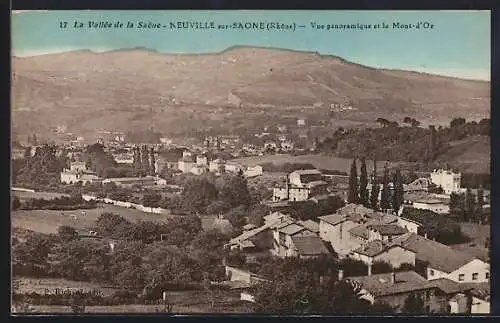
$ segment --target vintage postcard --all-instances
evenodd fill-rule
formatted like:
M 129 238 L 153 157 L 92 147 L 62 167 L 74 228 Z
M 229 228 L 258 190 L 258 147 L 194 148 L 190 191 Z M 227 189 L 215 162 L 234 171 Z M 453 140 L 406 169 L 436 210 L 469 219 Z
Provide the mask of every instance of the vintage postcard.
M 215 313 L 324 314 L 481 314 L 490 313 L 490 131 L 490 11 L 84 11 L 13 11 L 12 16 L 12 96 L 11 143 L 12 183 L 12 313 L 140 313 L 185 314 Z

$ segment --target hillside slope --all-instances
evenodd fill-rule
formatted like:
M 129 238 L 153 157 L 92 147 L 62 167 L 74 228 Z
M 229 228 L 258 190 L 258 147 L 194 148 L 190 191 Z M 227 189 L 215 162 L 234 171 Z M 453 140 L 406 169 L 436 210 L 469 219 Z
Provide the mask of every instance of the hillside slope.
M 387 116 L 401 117 L 409 115 L 425 122 L 447 122 L 456 115 L 475 120 L 489 116 L 489 82 L 470 81 L 410 72 L 381 70 L 350 63 L 336 57 L 292 51 L 245 47 L 230 49 L 219 54 L 193 55 L 168 55 L 142 49 L 113 51 L 104 53 L 80 51 L 13 59 L 13 127 L 16 132 L 22 133 L 36 129 L 42 132 L 64 123 L 75 133 L 91 132 L 98 128 L 124 130 L 148 127 L 154 122 L 156 128 L 165 133 L 181 133 L 195 129 L 219 126 L 221 121 L 246 127 L 266 121 L 279 122 L 274 118 L 307 114 L 308 118 L 324 119 L 329 106 L 334 103 L 352 105 L 352 110 L 334 114 L 333 118 L 364 121 Z

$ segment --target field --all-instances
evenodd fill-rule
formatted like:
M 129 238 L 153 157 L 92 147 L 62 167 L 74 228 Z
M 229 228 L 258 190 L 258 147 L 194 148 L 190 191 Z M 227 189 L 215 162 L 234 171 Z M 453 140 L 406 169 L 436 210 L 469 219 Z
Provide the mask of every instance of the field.
M 316 155 L 313 154 L 307 155 L 294 156 L 286 154 L 275 154 L 277 155 L 256 156 L 239 158 L 231 161 L 250 166 L 259 164 L 270 163 L 278 164 L 291 163 L 310 163 L 319 169 L 336 170 L 349 173 L 352 159 L 336 157 L 332 156 Z M 373 161 L 367 160 L 366 164 L 368 169 L 373 169 Z M 384 161 L 377 161 L 377 165 L 381 170 L 385 163 Z M 397 165 L 394 163 L 389 163 L 389 167 Z
M 33 199 L 48 199 L 48 200 L 56 198 L 63 196 L 68 196 L 70 195 L 60 193 L 44 192 L 34 192 L 16 191 L 12 191 L 13 196 L 17 196 L 20 200 Z
M 211 307 L 211 298 L 207 291 L 168 291 L 167 298 L 172 305 L 174 313 L 208 313 L 212 312 L 221 313 L 236 313 L 249 312 L 248 303 L 240 302 L 238 292 L 221 292 L 214 296 L 214 308 Z M 18 278 L 22 283 L 18 291 L 22 293 L 36 292 L 43 293 L 48 289 L 53 291 L 57 288 L 64 289 L 82 289 L 86 290 L 95 289 L 100 289 L 104 296 L 109 296 L 117 289 L 110 287 L 102 287 L 96 284 L 72 281 L 61 279 L 44 279 Z M 86 312 L 91 313 L 153 313 L 162 309 L 162 305 L 119 305 L 117 306 L 86 306 Z M 68 306 L 32 306 L 36 313 L 71 313 L 71 308 Z
M 78 230 L 87 231 L 94 223 L 101 214 L 107 212 L 118 214 L 132 222 L 142 220 L 162 222 L 166 221 L 167 217 L 166 215 L 147 213 L 134 209 L 125 208 L 111 205 L 101 204 L 97 208 L 85 210 L 87 216 L 82 216 L 82 210 L 67 211 L 43 210 L 19 210 L 11 212 L 12 226 L 15 227 L 43 233 L 56 233 L 59 226 L 68 225 L 73 227 Z M 70 215 L 77 215 L 77 220 L 73 219 Z
M 53 292 L 56 288 L 68 290 L 81 290 L 89 291 L 93 289 L 100 289 L 104 296 L 108 296 L 113 294 L 117 289 L 112 287 L 103 287 L 97 284 L 86 282 L 73 281 L 64 279 L 43 278 L 43 279 L 20 277 L 15 279 L 20 282 L 20 286 L 16 290 L 16 292 L 24 294 L 25 293 L 30 293 L 34 292 L 37 293 L 42 294 L 49 290 Z
M 489 258 L 488 250 L 485 245 L 486 238 L 490 237 L 491 233 L 490 231 L 491 227 L 488 225 L 483 225 L 472 223 L 461 223 L 461 229 L 464 234 L 471 238 L 471 241 L 467 243 L 456 245 L 452 245 L 451 247 L 457 250 L 460 250 L 484 260 L 488 260 Z

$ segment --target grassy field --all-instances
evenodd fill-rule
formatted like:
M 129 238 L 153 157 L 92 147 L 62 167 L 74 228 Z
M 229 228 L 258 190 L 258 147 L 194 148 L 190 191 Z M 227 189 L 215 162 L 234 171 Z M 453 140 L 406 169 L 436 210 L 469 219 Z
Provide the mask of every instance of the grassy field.
M 349 173 L 352 159 L 312 154 L 308 155 L 293 156 L 286 154 L 279 154 L 275 155 L 254 156 L 235 159 L 231 161 L 250 166 L 259 164 L 270 163 L 278 164 L 291 163 L 312 163 L 316 168 L 321 169 L 336 170 Z M 373 161 L 367 160 L 366 164 L 368 169 L 373 169 Z M 378 161 L 377 165 L 380 169 L 386 163 L 383 161 Z M 389 163 L 389 167 L 397 165 L 395 163 Z
M 244 313 L 250 311 L 249 304 L 239 300 L 239 293 L 226 291 L 218 293 L 214 298 L 214 306 L 212 309 L 211 302 L 212 298 L 207 291 L 169 291 L 167 294 L 168 301 L 173 305 L 173 312 L 178 313 Z M 103 287 L 96 284 L 72 281 L 61 279 L 45 279 L 17 278 L 22 282 L 18 292 L 23 293 L 35 292 L 44 293 L 46 289 L 53 290 L 57 288 L 66 289 L 82 289 L 87 290 L 94 289 L 100 289 L 105 297 L 110 295 L 117 289 L 110 287 Z M 86 306 L 86 313 L 154 313 L 162 309 L 162 305 L 118 305 L 116 306 Z M 35 313 L 71 313 L 71 308 L 68 306 L 57 306 L 33 306 Z
M 12 191 L 13 195 L 17 197 L 21 200 L 31 199 L 35 198 L 40 199 L 52 199 L 63 196 L 70 196 L 67 194 L 58 193 L 46 192 L 34 192 L 16 191 Z
M 146 213 L 138 210 L 103 204 L 95 209 L 84 210 L 88 216 L 82 216 L 82 210 L 64 211 L 63 217 L 61 211 L 47 210 L 19 210 L 11 212 L 12 226 L 43 233 L 53 233 L 57 232 L 58 227 L 62 225 L 69 225 L 79 230 L 86 231 L 92 226 L 101 213 L 107 212 L 119 214 L 134 223 L 139 220 L 163 222 L 167 220 L 167 215 Z M 70 215 L 77 215 L 77 220 L 74 220 Z
M 472 223 L 461 223 L 461 229 L 464 234 L 471 238 L 471 241 L 463 244 L 453 245 L 451 247 L 457 250 L 459 250 L 484 260 L 488 260 L 489 256 L 488 254 L 488 250 L 485 246 L 486 239 L 490 237 L 491 233 L 491 227 L 488 225 L 483 225 Z

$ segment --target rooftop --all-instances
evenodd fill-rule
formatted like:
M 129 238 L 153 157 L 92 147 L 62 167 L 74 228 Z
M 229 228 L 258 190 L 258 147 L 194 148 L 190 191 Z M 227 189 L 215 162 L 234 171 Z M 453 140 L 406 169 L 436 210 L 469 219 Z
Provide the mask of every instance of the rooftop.
M 329 252 L 324 243 L 319 237 L 314 235 L 315 236 L 292 236 L 292 240 L 299 254 L 307 256 L 310 255 L 315 255 L 328 254 Z
M 294 223 L 291 223 L 279 229 L 279 232 L 289 235 L 292 235 L 290 236 L 307 229 L 302 226 Z
M 382 224 L 378 225 L 369 225 L 368 227 L 378 232 L 382 235 L 401 235 L 408 232 L 408 230 L 399 226 L 395 224 Z
M 423 262 L 427 262 L 431 268 L 445 272 L 450 273 L 470 262 L 476 258 L 463 252 L 455 250 L 450 247 L 435 241 L 427 239 L 414 233 L 408 233 L 394 239 L 393 242 L 399 244 L 408 249 L 416 253 L 416 258 Z
M 304 221 L 299 221 L 300 224 L 307 229 L 313 232 L 318 233 L 319 231 L 319 223 L 316 222 L 312 220 L 308 220 Z
M 309 169 L 305 170 L 297 170 L 291 173 L 294 173 L 300 175 L 318 175 L 322 174 L 321 171 L 320 171 L 316 169 Z
M 374 257 L 394 247 L 399 247 L 405 249 L 407 249 L 399 245 L 391 243 L 384 242 L 380 240 L 374 240 L 367 243 L 363 246 L 353 251 L 359 254 L 365 255 L 370 257 Z
M 440 200 L 436 199 L 419 199 L 421 200 L 416 200 L 415 203 L 432 204 L 444 204 L 444 202 Z
M 320 186 L 325 185 L 329 185 L 324 181 L 312 181 L 306 184 L 306 185 L 308 188 Z
M 368 276 L 348 277 L 347 280 L 353 281 L 358 283 L 366 290 L 374 296 L 385 296 L 409 292 L 417 290 L 429 289 L 428 282 L 425 278 L 413 271 L 408 271 L 404 272 L 387 273 Z M 394 273 L 395 282 L 391 283 L 391 277 Z

